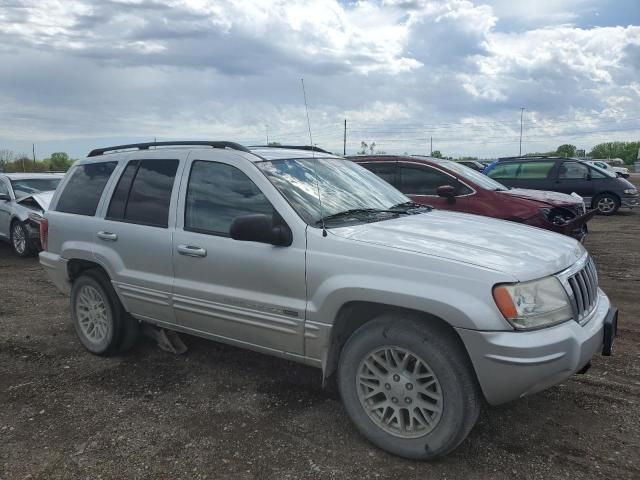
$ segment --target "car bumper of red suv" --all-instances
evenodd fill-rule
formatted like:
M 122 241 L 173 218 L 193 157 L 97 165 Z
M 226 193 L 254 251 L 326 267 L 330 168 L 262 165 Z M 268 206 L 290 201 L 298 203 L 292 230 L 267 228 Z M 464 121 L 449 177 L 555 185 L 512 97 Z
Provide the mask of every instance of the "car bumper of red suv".
M 581 242 L 583 242 L 588 232 L 587 226 L 587 222 L 597 213 L 596 210 L 591 210 L 562 225 L 554 224 L 541 215 L 535 217 L 524 223 L 529 225 L 538 227 L 553 231 L 562 234 L 570 236 Z

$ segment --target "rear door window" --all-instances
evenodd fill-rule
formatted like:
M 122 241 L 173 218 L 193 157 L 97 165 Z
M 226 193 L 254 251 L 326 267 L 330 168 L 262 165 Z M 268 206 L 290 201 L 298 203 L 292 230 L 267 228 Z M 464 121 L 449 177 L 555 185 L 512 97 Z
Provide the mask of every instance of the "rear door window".
M 456 186 L 455 181 L 449 176 L 430 167 L 412 167 L 403 165 L 399 167 L 400 175 L 400 192 L 412 195 L 437 195 L 437 187 L 445 185 L 451 185 Z
M 493 169 L 488 172 L 488 176 L 492 178 L 509 179 L 515 179 L 521 163 L 512 162 L 504 163 L 498 163 Z
M 229 236 L 231 224 L 236 217 L 249 214 L 260 214 L 273 215 L 275 209 L 257 186 L 238 168 L 225 164 L 206 161 L 194 161 L 192 167 L 187 189 L 184 225 L 184 230 L 223 236 Z
M 159 159 L 160 160 L 134 160 L 129 162 L 120 178 L 113 195 L 107 213 L 107 219 L 115 220 L 164 228 L 168 227 L 169 208 L 174 182 L 179 161 Z
M 56 206 L 56 211 L 81 215 L 91 216 L 95 215 L 97 207 L 107 182 L 115 169 L 117 162 L 113 161 L 79 165 L 75 167 L 71 173 L 71 175 L 62 192 Z
M 521 179 L 546 179 L 554 166 L 555 162 L 551 161 L 547 161 L 535 162 L 523 162 L 517 174 L 516 178 Z

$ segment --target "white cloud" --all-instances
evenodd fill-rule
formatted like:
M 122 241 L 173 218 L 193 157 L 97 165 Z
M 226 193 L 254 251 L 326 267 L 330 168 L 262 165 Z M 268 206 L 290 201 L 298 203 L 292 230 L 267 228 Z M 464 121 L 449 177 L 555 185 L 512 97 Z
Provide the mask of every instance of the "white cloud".
M 356 147 L 361 140 L 375 141 L 389 151 L 423 150 L 430 135 L 439 142 L 439 149 L 454 154 L 501 154 L 518 142 L 520 106 L 526 107 L 526 139 L 533 150 L 543 150 L 570 141 L 588 147 L 604 135 L 639 135 L 637 107 L 640 101 L 640 26 L 580 28 L 576 26 L 582 12 L 592 10 L 592 0 L 522 2 L 447 0 L 363 0 L 344 4 L 334 0 L 13 0 L 0 11 L 0 60 L 6 73 L 0 77 L 0 116 L 13 120 L 0 125 L 0 143 L 51 139 L 113 137 L 215 137 L 262 143 L 267 123 L 273 139 L 298 143 L 307 141 L 299 78 L 304 77 L 308 89 L 315 141 L 337 150 L 342 141 L 342 118 L 349 118 L 350 143 Z M 587 133 L 614 129 L 622 132 Z M 515 20 L 526 16 L 530 24 Z

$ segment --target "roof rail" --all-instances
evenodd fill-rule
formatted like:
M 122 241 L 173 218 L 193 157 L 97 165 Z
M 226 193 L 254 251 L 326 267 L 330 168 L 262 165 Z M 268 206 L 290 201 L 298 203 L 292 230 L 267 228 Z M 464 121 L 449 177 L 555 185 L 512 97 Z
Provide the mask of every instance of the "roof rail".
M 130 144 L 94 149 L 89 153 L 88 157 L 93 157 L 102 155 L 105 153 L 113 151 L 130 149 L 147 150 L 151 147 L 166 146 L 209 146 L 213 148 L 218 148 L 223 149 L 227 148 L 241 151 L 251 153 L 249 149 L 244 146 L 234 142 L 224 141 L 164 141 L 162 142 L 153 142 Z
M 303 146 L 287 145 L 256 145 L 249 148 L 273 148 L 290 149 L 301 150 L 312 151 L 334 155 L 333 153 L 323 149 L 316 146 L 302 145 Z

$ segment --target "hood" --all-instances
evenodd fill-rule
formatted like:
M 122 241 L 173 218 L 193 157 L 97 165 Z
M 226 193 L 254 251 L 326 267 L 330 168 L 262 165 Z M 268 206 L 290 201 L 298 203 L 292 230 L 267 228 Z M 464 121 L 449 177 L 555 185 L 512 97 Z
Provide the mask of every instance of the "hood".
M 558 192 L 526 189 L 515 188 L 505 191 L 500 191 L 499 193 L 538 202 L 551 206 L 559 206 L 578 205 L 583 203 L 582 198 L 578 196 L 574 196 Z
M 27 196 L 21 198 L 16 202 L 24 205 L 28 207 L 35 201 L 35 202 L 40 208 L 43 212 L 47 211 L 55 191 L 44 191 L 46 192 L 41 192 Z
M 474 265 L 507 274 L 521 281 L 539 278 L 562 271 L 572 265 L 585 254 L 585 248 L 572 238 L 545 230 L 511 222 L 480 216 L 448 211 L 434 210 L 424 214 L 405 216 L 385 221 L 331 229 L 332 233 L 345 239 L 388 247 Z

